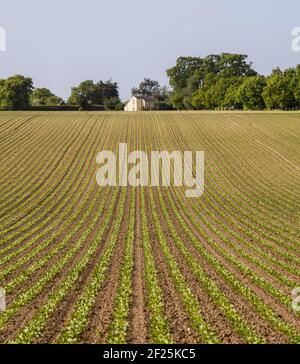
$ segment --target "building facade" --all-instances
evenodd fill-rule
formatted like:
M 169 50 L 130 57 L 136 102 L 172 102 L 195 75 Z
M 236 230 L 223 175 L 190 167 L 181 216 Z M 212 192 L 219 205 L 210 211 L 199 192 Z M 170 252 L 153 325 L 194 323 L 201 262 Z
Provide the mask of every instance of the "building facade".
M 140 96 L 132 96 L 131 98 L 125 106 L 124 109 L 124 111 L 135 111 L 150 110 L 153 108 L 154 100 L 152 97 Z

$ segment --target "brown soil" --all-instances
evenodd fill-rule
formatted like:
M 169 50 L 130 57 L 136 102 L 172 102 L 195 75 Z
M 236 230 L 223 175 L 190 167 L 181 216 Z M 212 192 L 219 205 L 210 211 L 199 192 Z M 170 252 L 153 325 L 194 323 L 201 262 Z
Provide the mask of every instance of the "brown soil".
M 145 303 L 145 295 L 144 264 L 144 258 L 142 244 L 141 228 L 140 213 L 140 193 L 139 188 L 136 193 L 136 223 L 135 221 L 136 232 L 134 250 L 134 257 L 133 280 L 133 297 L 129 313 L 129 320 L 130 324 L 128 332 L 128 342 L 134 344 L 143 343 L 147 343 L 147 318 L 148 314 L 147 307 Z

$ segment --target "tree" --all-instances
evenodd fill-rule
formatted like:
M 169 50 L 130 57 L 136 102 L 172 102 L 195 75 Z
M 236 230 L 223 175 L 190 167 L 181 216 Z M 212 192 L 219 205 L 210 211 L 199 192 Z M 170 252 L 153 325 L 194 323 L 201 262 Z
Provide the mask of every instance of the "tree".
M 100 81 L 95 84 L 92 80 L 87 80 L 80 83 L 77 87 L 73 87 L 71 90 L 71 95 L 68 100 L 68 103 L 72 105 L 78 105 L 82 109 L 88 109 L 92 105 L 100 105 L 104 104 L 104 101 L 112 98 L 119 100 L 118 84 L 109 80 L 105 82 Z
M 203 59 L 199 57 L 181 57 L 177 59 L 175 66 L 167 70 L 167 74 L 169 78 L 169 83 L 174 89 L 176 91 L 184 89 L 187 85 L 188 79 L 194 75 L 195 71 L 200 69 L 203 63 Z
M 119 99 L 118 85 L 117 83 L 112 81 L 112 80 L 105 81 L 107 82 L 100 81 L 95 84 L 94 87 L 92 101 L 91 99 L 92 104 L 100 105 L 101 104 L 107 99 L 115 98 Z
M 199 75 L 195 72 L 200 70 L 204 60 L 199 57 L 181 57 L 177 59 L 175 66 L 167 70 L 167 74 L 169 78 L 169 82 L 172 87 L 174 91 L 171 97 L 171 103 L 175 108 L 180 110 L 185 108 L 191 104 L 191 99 L 192 95 L 199 87 Z
M 216 81 L 217 77 L 217 76 L 212 73 L 208 73 L 203 81 L 203 86 L 199 88 L 192 94 L 191 101 L 191 105 L 192 105 L 194 109 L 213 109 L 217 106 L 215 101 L 213 95 L 212 96 L 213 91 L 212 89 Z
M 30 105 L 30 96 L 32 92 L 33 87 L 32 78 L 27 78 L 21 75 L 16 75 L 11 77 L 10 77 L 5 80 L 0 80 L 0 108 L 12 110 L 19 110 L 28 109 Z
M 152 80 L 149 78 L 144 78 L 144 80 L 140 83 L 138 87 L 132 87 L 132 96 L 139 96 L 143 97 L 148 96 L 152 97 L 154 100 L 154 104 L 153 109 L 158 110 L 169 110 L 173 109 L 173 108 L 170 102 L 171 95 L 171 91 L 165 86 L 161 87 L 158 81 Z
M 217 66 L 221 75 L 225 77 L 243 77 L 254 76 L 258 74 L 254 71 L 252 67 L 253 63 L 251 62 L 248 63 L 247 60 L 248 56 L 240 54 L 222 53 L 217 63 Z
M 295 101 L 295 106 L 298 107 L 300 106 L 300 65 L 295 66 L 295 70 L 293 78 L 291 84 L 292 84 L 293 94 Z
M 255 76 L 251 77 L 247 77 L 238 89 L 236 95 L 237 99 L 245 110 L 260 110 L 265 108 L 265 103 L 262 95 L 265 85 L 266 87 L 266 82 L 264 76 Z
M 119 111 L 124 109 L 124 105 L 117 96 L 113 98 L 108 98 L 104 100 L 104 106 L 105 110 L 114 110 Z
M 119 98 L 118 83 L 114 82 L 111 79 L 103 83 L 103 94 L 104 98 Z
M 232 110 L 237 109 L 241 109 L 244 107 L 243 106 L 239 98 L 238 97 L 238 90 L 240 86 L 240 85 L 243 81 L 243 79 L 240 79 L 240 82 L 233 84 L 227 89 L 223 102 L 222 106 L 224 109 L 228 109 Z
M 153 110 L 174 110 L 174 109 L 170 103 L 163 101 L 155 101 L 154 103 Z
M 217 108 L 222 109 L 224 106 L 224 100 L 227 92 L 230 87 L 237 84 L 241 82 L 242 77 L 234 76 L 229 77 L 225 77 L 222 75 L 223 76 L 218 76 L 215 83 L 211 86 L 210 95 L 214 107 Z
M 221 75 L 217 75 L 210 73 L 206 75 L 204 81 L 203 86 L 196 91 L 193 95 L 192 100 L 192 104 L 195 109 L 220 109 L 226 107 L 224 104 L 224 101 L 229 88 L 236 85 L 241 83 L 244 78 L 242 77 L 225 77 Z
M 94 90 L 95 86 L 92 80 L 88 80 L 81 82 L 78 87 L 73 87 L 71 90 L 71 95 L 69 99 L 68 98 L 68 103 L 76 105 L 79 105 L 80 108 L 84 109 L 88 107 L 88 106 L 92 104 L 92 102 L 94 94 Z
M 160 95 L 161 89 L 158 81 L 152 80 L 149 78 L 144 78 L 144 80 L 140 83 L 138 87 L 136 87 L 132 88 L 132 95 L 135 96 L 151 96 L 158 100 Z
M 30 97 L 30 99 L 31 105 L 36 106 L 41 106 L 39 105 L 48 106 L 55 106 L 64 104 L 64 103 L 63 99 L 53 94 L 49 89 L 45 88 L 35 88 L 32 93 Z
M 174 90 L 174 92 L 172 94 L 171 100 L 171 104 L 173 105 L 175 109 L 180 110 L 184 110 L 185 108 L 184 96 L 181 91 Z
M 272 73 L 267 79 L 266 86 L 262 94 L 265 104 L 268 109 L 282 109 L 291 108 L 295 106 L 296 102 L 294 95 L 294 91 L 292 87 L 293 81 L 292 76 L 289 72 L 285 73 L 278 69 L 275 69 Z
M 257 74 L 252 67 L 252 63 L 247 61 L 247 55 L 225 53 L 219 55 L 215 54 L 208 55 L 204 58 L 196 57 L 179 57 L 175 66 L 167 70 L 170 84 L 174 90 L 171 100 L 173 106 L 178 109 L 193 108 L 210 108 L 221 107 L 226 93 L 226 87 L 229 87 L 232 79 L 243 77 L 249 77 Z

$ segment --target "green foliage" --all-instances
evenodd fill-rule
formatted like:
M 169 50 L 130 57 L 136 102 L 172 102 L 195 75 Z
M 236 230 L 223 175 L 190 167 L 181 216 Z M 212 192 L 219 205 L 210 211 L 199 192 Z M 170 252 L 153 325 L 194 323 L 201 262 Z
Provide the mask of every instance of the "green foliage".
M 210 89 L 205 90 L 204 88 L 200 88 L 197 92 L 195 92 L 192 98 L 191 102 L 195 109 L 214 109 L 213 100 L 210 93 Z
M 129 309 L 133 291 L 132 276 L 134 268 L 134 243 L 135 235 L 134 231 L 135 225 L 135 209 L 136 195 L 135 190 L 132 193 L 130 204 L 128 233 L 127 233 L 123 264 L 121 270 L 120 281 L 113 315 L 113 319 L 110 327 L 110 331 L 108 341 L 111 344 L 126 344 L 127 336 L 127 332 L 129 325 Z
M 152 251 L 152 247 L 149 229 L 150 228 L 146 213 L 145 190 L 143 189 L 140 194 L 141 200 L 141 215 L 142 237 L 142 241 L 144 253 L 145 265 L 145 280 L 146 288 L 148 293 L 147 298 L 147 305 L 149 308 L 149 324 L 151 341 L 156 344 L 171 344 L 172 342 L 170 331 L 169 323 L 165 315 L 164 308 L 163 294 L 159 282 L 156 264 Z
M 229 77 L 217 76 L 213 74 L 208 74 L 205 78 L 204 82 L 202 87 L 195 92 L 192 97 L 192 104 L 195 109 L 219 109 L 224 107 L 224 101 L 229 88 L 234 87 L 242 83 L 243 77 Z M 236 92 L 236 88 L 233 88 L 234 89 Z
M 92 102 L 95 92 L 95 86 L 92 80 L 88 80 L 80 83 L 79 86 L 75 87 L 72 88 L 71 95 L 67 102 L 70 104 L 74 104 L 78 105 L 82 108 L 85 108 L 92 104 Z
M 204 286 L 205 288 L 216 304 L 223 312 L 227 319 L 232 323 L 234 328 L 238 332 L 250 343 L 262 343 L 263 341 L 248 324 L 244 321 L 243 317 L 239 315 L 235 308 L 218 287 L 214 280 L 211 279 L 204 271 L 187 248 L 178 235 L 166 208 L 165 208 L 163 199 L 160 193 L 159 199 L 163 212 L 166 223 L 167 223 L 175 243 L 183 254 L 194 273 L 200 285 Z M 187 228 L 183 219 L 178 212 L 173 202 L 171 198 L 171 201 L 172 208 L 176 216 L 178 222 L 184 226 L 189 232 L 190 238 L 192 243 L 198 245 L 197 239 L 191 234 L 189 229 Z M 167 198 L 170 198 L 169 193 Z
M 152 80 L 150 78 L 146 78 L 136 87 L 132 88 L 132 96 L 145 96 L 153 98 L 154 102 L 153 110 L 169 110 L 173 109 L 173 108 L 170 102 L 170 98 L 171 94 L 169 90 L 166 86 L 161 87 L 158 81 Z
M 140 83 L 138 87 L 136 87 L 132 88 L 132 95 L 135 96 L 152 96 L 156 99 L 158 99 L 159 98 L 161 89 L 159 84 L 158 81 L 152 80 L 149 78 L 144 78 L 144 80 Z
M 295 67 L 293 79 L 291 83 L 291 86 L 293 90 L 293 95 L 295 99 L 295 103 L 298 108 L 300 105 L 300 65 L 298 65 Z
M 276 68 L 272 73 L 270 77 L 268 77 L 266 86 L 263 92 L 263 96 L 265 104 L 268 109 L 282 109 L 291 108 L 295 106 L 296 102 L 295 97 L 298 97 L 298 87 L 293 90 L 292 86 L 295 81 L 294 77 L 297 76 L 295 72 L 291 70 L 284 72 Z M 294 95 L 295 91 L 295 96 Z
M 231 109 L 229 110 L 238 109 L 242 109 L 243 107 L 241 102 L 237 95 L 238 95 L 238 90 L 240 86 L 243 81 L 243 78 L 239 78 L 239 80 L 237 80 L 237 82 L 228 87 L 222 105 L 224 109 Z
M 246 63 L 247 55 L 223 53 L 220 55 L 210 55 L 204 58 L 196 57 L 180 57 L 177 61 L 175 66 L 167 70 L 167 74 L 170 79 L 170 84 L 174 90 L 171 100 L 173 106 L 178 109 L 188 109 L 192 108 L 199 109 L 212 109 L 222 107 L 225 95 L 233 80 L 242 77 L 254 76 L 256 73 L 252 68 L 252 63 Z
M 155 101 L 153 109 L 156 110 L 173 110 L 173 108 L 171 104 L 167 102 L 161 101 Z
M 251 77 L 247 77 L 238 89 L 236 95 L 237 99 L 245 110 L 260 110 L 265 108 L 265 104 L 264 100 L 262 96 L 263 91 L 266 84 L 265 78 L 262 76 L 255 76 Z
M 163 232 L 155 204 L 152 190 L 149 191 L 154 226 L 156 230 L 160 246 L 168 266 L 173 283 L 177 291 L 181 296 L 186 313 L 189 315 L 193 328 L 204 342 L 209 343 L 217 343 L 220 341 L 212 328 L 204 319 L 201 314 L 201 309 L 197 300 L 190 288 L 188 287 L 176 261 L 170 250 Z
M 109 243 L 105 248 L 93 272 L 90 280 L 76 304 L 76 309 L 73 313 L 68 323 L 60 334 L 59 343 L 65 344 L 70 343 L 77 343 L 81 334 L 85 328 L 88 322 L 88 316 L 90 312 L 98 294 L 102 287 L 106 276 L 110 260 L 117 242 L 118 234 L 121 227 L 121 224 L 125 208 L 125 193 L 122 193 L 118 205 L 118 212 L 114 227 Z M 111 218 L 113 211 L 113 205 L 111 205 L 108 214 L 105 219 L 105 223 L 108 224 Z M 95 247 L 93 249 L 97 248 L 99 237 L 103 235 L 104 229 L 103 229 L 98 237 L 98 239 L 94 240 Z M 85 266 L 88 262 L 84 262 Z
M 0 108 L 8 110 L 17 110 L 28 109 L 30 104 L 30 96 L 32 92 L 33 87 L 32 78 L 27 78 L 21 75 L 16 75 L 4 80 L 0 80 Z
M 181 91 L 179 91 L 175 90 L 172 94 L 171 99 L 171 103 L 175 109 L 180 110 L 184 110 L 185 108 L 183 100 L 184 100 L 184 97 Z
M 30 97 L 30 102 L 32 106 L 52 106 L 63 105 L 64 103 L 63 99 L 53 94 L 49 89 L 45 88 L 35 88 L 32 93 Z
M 109 98 L 104 100 L 104 106 L 105 110 L 114 110 L 119 111 L 124 109 L 124 105 L 120 100 L 119 98 L 115 97 L 113 98 Z
M 110 99 L 119 99 L 118 84 L 109 80 L 105 82 L 100 81 L 96 84 L 91 80 L 87 80 L 80 83 L 77 87 L 73 87 L 71 90 L 71 94 L 67 102 L 72 105 L 79 105 L 80 109 L 88 109 L 92 105 L 101 105 L 105 102 Z
M 175 66 L 167 70 L 170 84 L 173 88 L 173 92 L 170 98 L 171 103 L 173 107 L 179 110 L 186 109 L 243 109 L 247 110 L 276 109 L 288 109 L 300 107 L 300 65 L 295 68 L 290 68 L 283 72 L 279 68 L 275 69 L 271 75 L 266 78 L 257 74 L 252 67 L 252 63 L 247 63 L 247 56 L 238 54 L 223 53 L 219 55 L 209 55 L 205 58 L 195 57 L 179 57 Z

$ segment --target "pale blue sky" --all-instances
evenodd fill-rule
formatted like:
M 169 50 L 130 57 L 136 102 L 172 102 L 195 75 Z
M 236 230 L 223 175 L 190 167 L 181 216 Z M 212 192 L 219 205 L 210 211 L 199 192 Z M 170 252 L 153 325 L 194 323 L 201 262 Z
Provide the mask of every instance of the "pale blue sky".
M 135 0 L 116 0 L 112 1 L 96 0 L 53 0 L 49 1 L 33 0 L 1 0 L 0 9 L 0 26 L 7 30 L 7 52 L 0 54 L 0 79 L 18 73 L 33 77 L 36 87 L 46 87 L 65 98 L 70 94 L 70 87 L 85 79 L 102 80 L 112 79 L 119 82 L 121 98 L 125 99 L 130 96 L 131 87 L 137 84 L 145 77 L 150 77 L 159 81 L 163 84 L 167 84 L 166 69 L 173 65 L 179 56 L 204 56 L 211 53 L 232 52 L 248 54 L 258 72 L 266 74 L 270 72 L 274 66 L 287 67 L 300 63 L 300 52 L 296 53 L 291 50 L 291 30 L 300 24 L 300 0 L 254 0 L 250 1 L 236 0 L 153 0 L 149 1 Z

